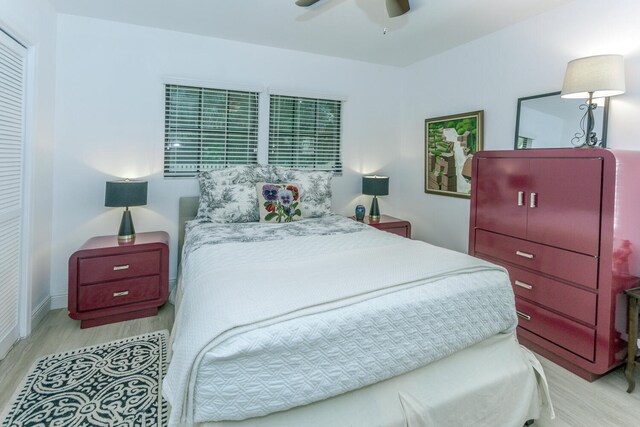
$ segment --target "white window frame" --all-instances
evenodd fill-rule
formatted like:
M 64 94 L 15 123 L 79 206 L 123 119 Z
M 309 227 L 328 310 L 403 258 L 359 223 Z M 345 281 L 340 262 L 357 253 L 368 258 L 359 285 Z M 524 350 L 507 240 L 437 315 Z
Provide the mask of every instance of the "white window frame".
M 258 130 L 257 163 L 261 165 L 268 165 L 270 96 L 277 95 L 307 98 L 332 100 L 341 102 L 340 116 L 340 133 L 339 137 L 341 170 L 333 175 L 341 176 L 344 168 L 343 161 L 343 145 L 345 105 L 348 100 L 345 95 L 284 88 L 269 88 L 257 85 L 249 85 L 241 83 L 224 82 L 176 77 L 164 77 L 161 81 L 161 109 L 163 128 L 163 151 L 164 149 L 165 102 L 164 104 L 166 85 L 179 85 L 235 91 L 258 92 Z M 180 179 L 197 177 L 197 172 L 193 175 L 180 177 L 174 176 L 164 176 L 165 179 Z M 163 172 L 164 170 L 164 151 L 163 153 Z

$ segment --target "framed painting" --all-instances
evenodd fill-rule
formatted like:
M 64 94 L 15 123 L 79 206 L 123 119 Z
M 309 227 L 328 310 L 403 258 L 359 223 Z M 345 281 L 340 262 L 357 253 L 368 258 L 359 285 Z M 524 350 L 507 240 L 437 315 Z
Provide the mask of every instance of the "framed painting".
M 466 198 L 470 197 L 471 185 L 472 158 L 475 153 L 483 149 L 483 110 L 435 118 L 425 120 L 425 192 L 435 194 Z

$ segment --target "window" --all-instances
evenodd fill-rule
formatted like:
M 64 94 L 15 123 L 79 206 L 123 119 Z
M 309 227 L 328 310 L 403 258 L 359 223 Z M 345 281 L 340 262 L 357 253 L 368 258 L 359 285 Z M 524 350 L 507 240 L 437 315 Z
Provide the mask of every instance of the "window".
M 528 137 L 518 136 L 517 143 L 517 149 L 525 149 L 532 148 L 533 139 Z
M 167 84 L 165 88 L 165 136 L 164 177 L 173 177 L 195 176 L 199 171 L 221 168 L 232 165 L 257 163 L 258 127 L 258 92 L 246 92 L 175 85 Z
M 341 152 L 341 113 L 342 101 L 278 95 L 262 96 L 257 92 L 209 88 L 187 85 L 165 84 L 165 110 L 164 177 L 192 177 L 203 171 L 222 168 L 232 165 L 257 164 L 259 148 L 261 162 L 267 155 L 269 164 L 342 173 Z M 266 112 L 269 101 L 269 121 L 259 125 L 259 109 Z M 260 109 L 261 101 L 266 104 Z
M 274 95 L 270 95 L 270 102 L 268 160 L 270 164 L 281 165 L 292 167 L 331 171 L 339 174 L 342 170 L 340 147 L 341 125 L 341 101 Z

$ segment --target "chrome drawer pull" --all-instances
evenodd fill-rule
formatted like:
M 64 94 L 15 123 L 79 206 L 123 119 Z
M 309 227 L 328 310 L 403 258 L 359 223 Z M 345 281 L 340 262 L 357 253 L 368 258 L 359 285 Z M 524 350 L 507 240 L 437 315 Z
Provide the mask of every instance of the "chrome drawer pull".
M 532 285 L 530 285 L 526 283 L 519 281 L 520 280 L 515 280 L 514 284 L 517 286 L 521 287 L 528 290 L 532 290 Z
M 525 314 L 519 311 L 516 311 L 517 315 L 518 316 L 528 321 L 532 320 L 531 319 L 531 316 Z
M 537 206 L 537 193 L 533 192 L 531 193 L 530 194 L 530 208 L 536 208 Z
M 129 265 L 122 265 L 118 266 L 114 266 L 113 268 L 113 272 L 114 271 L 126 270 L 129 269 Z
M 516 251 L 516 255 L 526 258 L 531 259 L 535 258 L 534 257 L 534 255 L 532 254 L 520 251 Z
M 523 206 L 524 204 L 524 192 L 522 191 L 518 191 L 517 200 L 517 205 L 519 206 Z
M 129 294 L 129 291 L 123 291 L 119 292 L 115 292 L 113 293 L 113 297 L 116 297 L 125 296 Z

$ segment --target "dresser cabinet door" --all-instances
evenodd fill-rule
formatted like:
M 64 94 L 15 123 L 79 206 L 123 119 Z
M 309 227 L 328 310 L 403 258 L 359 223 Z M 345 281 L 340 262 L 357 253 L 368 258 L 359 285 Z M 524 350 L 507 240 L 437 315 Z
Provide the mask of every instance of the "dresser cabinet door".
M 602 169 L 602 159 L 596 158 L 533 158 L 530 162 L 530 180 L 528 189 L 527 240 L 594 256 L 598 255 L 599 242 Z
M 602 158 L 478 158 L 478 185 L 476 201 L 476 228 L 482 229 L 543 244 L 598 257 L 602 172 Z
M 477 164 L 476 226 L 476 228 L 487 230 L 520 238 L 526 238 L 527 215 L 527 196 L 529 177 L 529 159 L 495 158 L 479 158 Z

